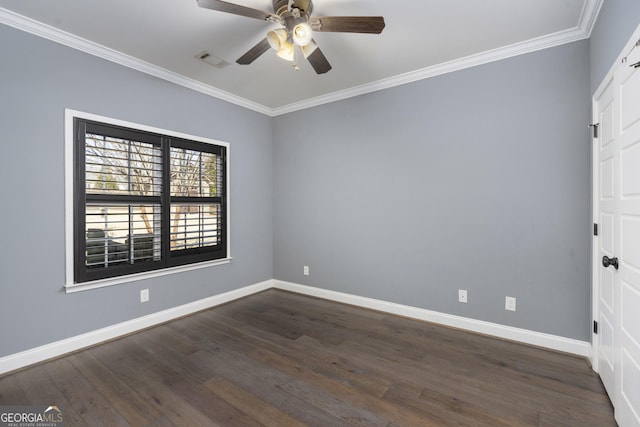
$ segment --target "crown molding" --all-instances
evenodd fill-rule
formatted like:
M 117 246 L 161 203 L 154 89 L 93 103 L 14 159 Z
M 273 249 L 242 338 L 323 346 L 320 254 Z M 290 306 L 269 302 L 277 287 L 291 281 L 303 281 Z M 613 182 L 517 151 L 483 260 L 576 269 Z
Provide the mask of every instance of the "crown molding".
M 75 49 L 147 74 L 193 90 L 263 114 L 272 115 L 271 109 L 262 105 L 171 71 L 80 37 L 0 7 L 0 23 Z
M 276 116 L 369 93 L 422 80 L 509 58 L 568 43 L 586 38 L 584 32 L 579 27 L 554 34 L 472 55 L 447 62 L 401 74 L 362 85 L 324 95 L 299 102 L 286 105 L 273 110 L 273 115 Z
M 369 93 L 469 68 L 513 57 L 589 38 L 602 4 L 603 0 L 586 0 L 581 15 L 578 25 L 572 29 L 566 30 L 473 55 L 398 75 L 359 86 L 279 107 L 273 110 L 273 115 L 276 116 Z
M 590 37 L 603 4 L 604 0 L 586 0 L 581 16 L 578 27 L 584 31 L 586 35 L 586 38 L 591 38 Z
M 571 29 L 484 52 L 376 81 L 279 107 L 271 108 L 157 66 L 53 27 L 2 8 L 0 8 L 0 22 L 12 27 L 144 73 L 148 74 L 230 103 L 273 117 L 401 85 L 453 72 L 584 39 L 589 38 L 604 0 L 586 0 L 577 26 Z

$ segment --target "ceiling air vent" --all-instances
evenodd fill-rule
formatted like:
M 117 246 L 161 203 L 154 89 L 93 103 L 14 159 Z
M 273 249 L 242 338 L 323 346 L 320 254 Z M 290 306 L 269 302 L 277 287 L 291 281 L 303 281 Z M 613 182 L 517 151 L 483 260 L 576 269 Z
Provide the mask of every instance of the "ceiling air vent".
M 230 64 L 223 59 L 216 56 L 206 51 L 204 51 L 194 56 L 199 60 L 217 68 L 222 68 Z

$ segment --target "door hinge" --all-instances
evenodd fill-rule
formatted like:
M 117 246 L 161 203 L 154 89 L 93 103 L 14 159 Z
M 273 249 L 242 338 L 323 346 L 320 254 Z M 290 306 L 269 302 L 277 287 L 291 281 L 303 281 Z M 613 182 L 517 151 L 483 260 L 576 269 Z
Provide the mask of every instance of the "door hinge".
M 598 130 L 600 123 L 597 123 L 589 125 L 593 130 L 593 138 L 598 138 Z
M 598 334 L 598 323 L 597 321 L 593 321 L 593 330 L 594 334 Z
M 594 236 L 598 236 L 598 225 L 599 224 L 595 223 L 593 225 L 593 234 Z

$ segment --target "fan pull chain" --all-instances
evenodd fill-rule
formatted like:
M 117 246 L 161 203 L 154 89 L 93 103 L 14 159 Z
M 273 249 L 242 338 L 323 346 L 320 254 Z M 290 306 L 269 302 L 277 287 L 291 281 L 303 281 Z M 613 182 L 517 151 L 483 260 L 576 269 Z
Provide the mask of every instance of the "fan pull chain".
M 299 66 L 298 66 L 296 61 L 297 51 L 296 46 L 294 46 L 293 56 L 293 60 L 291 64 L 293 68 L 295 71 L 299 71 L 300 70 Z

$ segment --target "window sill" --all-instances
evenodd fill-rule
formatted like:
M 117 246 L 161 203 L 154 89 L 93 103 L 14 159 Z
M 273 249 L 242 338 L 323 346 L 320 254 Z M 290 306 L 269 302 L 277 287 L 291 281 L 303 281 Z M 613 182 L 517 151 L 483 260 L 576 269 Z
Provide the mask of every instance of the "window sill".
M 196 270 L 213 266 L 231 263 L 232 257 L 210 261 L 168 268 L 152 271 L 105 279 L 88 282 L 78 283 L 67 283 L 64 287 L 66 294 L 116 285 L 158 277 L 167 275 Z

